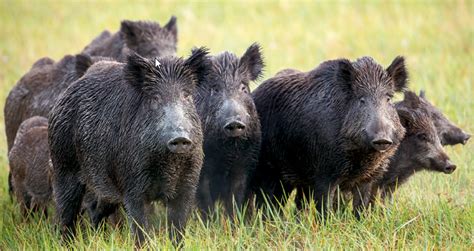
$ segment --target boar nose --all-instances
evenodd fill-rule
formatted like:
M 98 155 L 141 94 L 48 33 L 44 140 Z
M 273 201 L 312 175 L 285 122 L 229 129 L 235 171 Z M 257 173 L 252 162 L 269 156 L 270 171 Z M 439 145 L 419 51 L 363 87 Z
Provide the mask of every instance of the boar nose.
M 443 170 L 445 172 L 443 173 L 450 174 L 455 171 L 456 167 L 457 166 L 453 164 L 449 161 L 448 161 L 446 166 L 445 166 Z
M 372 148 L 379 152 L 383 152 L 387 150 L 391 147 L 393 143 L 392 138 L 393 126 L 391 122 L 387 117 L 386 113 L 376 110 L 372 116 L 368 127 L 366 131 L 370 144 Z
M 185 137 L 176 137 L 167 142 L 167 146 L 170 151 L 174 153 L 184 153 L 188 152 L 191 148 L 192 146 L 192 142 L 189 138 Z
M 224 130 L 228 137 L 238 137 L 242 136 L 245 130 L 246 126 L 243 122 L 235 120 L 236 121 L 232 121 L 226 124 L 225 123 Z
M 467 143 L 471 136 L 470 134 L 465 133 L 464 138 L 462 144 L 465 145 Z
M 393 143 L 391 140 L 384 138 L 379 138 L 372 140 L 371 144 L 374 149 L 380 152 L 383 152 L 387 150 Z

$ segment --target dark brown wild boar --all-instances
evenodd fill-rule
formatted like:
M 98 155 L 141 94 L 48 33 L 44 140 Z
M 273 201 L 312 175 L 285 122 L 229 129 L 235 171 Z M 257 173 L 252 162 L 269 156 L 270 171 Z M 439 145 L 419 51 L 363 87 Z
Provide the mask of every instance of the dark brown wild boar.
M 346 191 L 354 190 L 367 183 L 371 182 L 383 174 L 390 158 L 395 152 L 405 133 L 391 99 L 394 93 L 403 90 L 407 84 L 407 71 L 402 57 L 398 57 L 385 69 L 369 57 L 364 57 L 352 62 L 345 59 L 326 61 L 312 71 L 278 76 L 270 79 L 261 84 L 253 93 L 262 128 L 262 146 L 258 164 L 252 186 L 257 196 L 257 204 L 263 204 L 263 193 L 273 202 L 283 199 L 285 194 L 296 188 L 298 193 L 296 202 L 300 204 L 305 196 L 311 195 L 320 211 L 331 201 L 336 187 L 339 186 Z
M 137 54 L 131 54 L 126 63 L 103 61 L 92 65 L 84 76 L 69 87 L 57 102 L 50 116 L 49 135 L 57 212 L 63 236 L 67 237 L 74 233 L 75 223 L 87 188 L 101 200 L 114 205 L 124 205 L 133 233 L 137 238 L 137 244 L 142 244 L 145 239 L 144 230 L 148 230 L 148 216 L 144 209 L 154 201 L 159 200 L 167 204 L 170 234 L 175 241 L 179 241 L 195 199 L 195 195 L 203 159 L 201 122 L 195 108 L 193 97 L 197 83 L 207 71 L 209 65 L 206 49 L 197 49 L 186 59 L 169 56 L 152 60 L 141 57 Z
M 23 215 L 25 216 L 30 212 L 41 212 L 47 215 L 47 208 L 52 199 L 51 172 L 51 167 L 47 132 L 48 122 L 46 118 L 37 116 L 28 119 L 23 122 L 19 129 L 12 148 L 9 154 L 9 158 L 11 174 L 11 184 L 14 189 L 14 194 L 20 206 Z
M 195 97 L 197 110 L 203 123 L 204 143 L 204 151 L 205 157 L 200 179 L 200 183 L 197 194 L 198 205 L 204 215 L 213 209 L 215 202 L 219 200 L 223 201 L 226 211 L 231 216 L 234 212 L 233 207 L 234 201 L 237 208 L 242 208 L 247 193 L 249 178 L 254 170 L 257 162 L 261 139 L 260 124 L 254 103 L 250 93 L 249 84 L 260 76 L 263 68 L 263 60 L 258 44 L 252 44 L 241 58 L 237 57 L 234 53 L 224 52 L 216 56 L 210 57 L 212 67 L 204 79 L 200 81 Z

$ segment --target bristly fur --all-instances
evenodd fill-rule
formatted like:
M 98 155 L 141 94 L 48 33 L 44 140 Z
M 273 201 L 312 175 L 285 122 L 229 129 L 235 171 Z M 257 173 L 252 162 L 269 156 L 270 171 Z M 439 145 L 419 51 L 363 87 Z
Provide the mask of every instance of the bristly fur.
M 406 131 L 405 136 L 395 154 L 391 159 L 387 170 L 382 177 L 376 180 L 366 196 L 370 198 L 365 201 L 373 202 L 378 192 L 380 192 L 383 200 L 386 197 L 391 197 L 393 192 L 413 175 L 418 171 L 425 170 L 444 172 L 446 167 L 451 165 L 449 158 L 444 151 L 441 145 L 433 119 L 428 105 L 422 99 L 412 92 L 406 90 L 404 100 L 396 104 L 397 110 L 400 120 Z
M 35 116 L 23 121 L 19 129 L 12 148 L 9 154 L 9 159 L 12 177 L 11 181 L 14 193 L 19 203 L 23 215 L 27 216 L 30 211 L 43 213 L 47 217 L 47 208 L 52 200 L 51 169 L 49 153 L 47 129 L 48 123 L 47 119 L 43 117 Z
M 204 135 L 204 149 L 205 157 L 200 179 L 200 183 L 197 194 L 198 207 L 204 215 L 213 210 L 214 204 L 219 200 L 223 202 L 228 215 L 234 215 L 233 204 L 241 209 L 248 194 L 248 183 L 257 162 L 261 138 L 260 125 L 254 104 L 249 91 L 249 83 L 257 79 L 260 75 L 264 66 L 262 56 L 258 44 L 252 44 L 241 58 L 232 53 L 226 51 L 210 58 L 211 64 L 207 76 L 199 81 L 198 89 L 194 98 L 202 123 Z M 231 137 L 226 133 L 225 124 L 237 121 L 246 125 L 244 130 L 238 137 Z
M 254 42 L 247 50 L 241 58 L 239 62 L 239 67 L 241 70 L 241 74 L 248 74 L 250 80 L 255 81 L 259 79 L 263 74 L 263 68 L 265 67 L 260 45 Z
M 66 55 L 60 61 L 56 62 L 48 58 L 43 58 L 37 61 L 33 66 L 16 84 L 9 93 L 4 107 L 5 127 L 7 139 L 8 151 L 12 148 L 13 144 L 18 128 L 23 121 L 34 116 L 40 116 L 47 117 L 57 99 L 70 84 L 81 77 L 92 63 L 104 60 L 111 60 L 103 57 L 90 57 L 85 55 L 77 56 Z M 11 196 L 13 193 L 11 182 L 11 176 L 9 173 L 9 189 Z
M 168 56 L 175 56 L 177 48 L 177 22 L 176 17 L 172 16 L 168 23 L 162 28 L 158 23 L 149 21 L 133 21 L 125 20 L 121 22 L 120 30 L 114 34 L 110 35 L 106 34 L 97 38 L 82 51 L 85 53 L 94 56 L 103 56 L 110 57 L 123 62 L 127 60 L 128 54 L 132 51 L 137 53 L 143 57 L 148 58 Z
M 168 57 L 159 58 L 161 63 L 157 66 L 150 60 L 135 54 L 129 56 L 126 63 L 103 61 L 92 65 L 87 71 L 85 75 L 71 85 L 57 102 L 50 116 L 49 137 L 54 178 L 53 184 L 55 193 L 57 212 L 63 235 L 67 236 L 74 233 L 75 222 L 82 204 L 82 199 L 87 190 L 95 194 L 102 205 L 95 209 L 108 212 L 94 212 L 94 224 L 98 224 L 102 218 L 113 212 L 122 204 L 128 213 L 132 231 L 137 238 L 138 244 L 143 243 L 144 239 L 143 230 L 147 230 L 148 216 L 146 209 L 156 200 L 163 201 L 168 207 L 168 221 L 170 233 L 174 241 L 179 241 L 195 198 L 203 157 L 201 123 L 192 98 L 197 79 L 199 64 L 206 64 L 206 50 L 200 49 L 187 59 Z M 189 148 L 184 152 L 175 153 L 170 146 L 170 142 L 184 137 L 189 140 Z
M 406 89 L 406 84 L 408 80 L 408 72 L 405 65 L 405 61 L 404 57 L 400 56 L 397 56 L 386 70 L 389 76 L 393 78 L 393 80 L 394 86 L 396 91 L 402 91 Z
M 426 97 L 425 91 L 421 90 L 419 96 L 419 100 L 422 104 L 430 113 L 432 118 L 442 145 L 447 145 L 466 144 L 468 140 L 469 140 L 471 136 L 465 132 L 451 121 L 442 113 L 442 111 L 429 102 Z
M 79 54 L 75 56 L 75 61 L 76 65 L 75 69 L 77 77 L 80 77 L 85 74 L 85 73 L 89 68 L 92 65 L 97 62 L 102 61 L 115 61 L 111 58 L 103 57 L 98 56 L 92 57 L 86 54 Z
M 293 70 L 287 75 L 283 74 L 265 81 L 253 93 L 262 128 L 262 147 L 255 177 L 252 185 L 258 201 L 264 201 L 259 194 L 264 193 L 271 199 L 280 200 L 294 188 L 298 190 L 296 201 L 300 203 L 304 195 L 311 191 L 319 209 L 332 197 L 337 186 L 344 190 L 350 191 L 381 175 L 387 166 L 389 158 L 393 155 L 404 134 L 404 130 L 400 123 L 398 116 L 390 100 L 391 95 L 407 82 L 400 82 L 396 89 L 393 83 L 394 79 L 403 79 L 404 72 L 396 71 L 390 75 L 370 57 L 364 57 L 352 62 L 346 59 L 340 59 L 323 62 L 315 69 L 306 73 Z M 373 125 L 384 124 L 377 131 L 386 134 L 393 143 L 386 151 L 376 151 L 370 143 L 368 134 Z M 355 205 L 356 209 L 361 205 Z
M 150 96 L 153 96 L 163 88 L 161 85 L 163 80 L 184 84 L 192 93 L 201 78 L 202 80 L 207 74 L 210 63 L 207 57 L 208 49 L 203 47 L 198 49 L 193 50 L 189 58 L 186 59 L 167 56 L 152 60 L 144 58 L 136 53 L 129 54 L 124 71 L 125 79 L 133 86 L 142 91 Z M 154 60 L 160 61 L 160 66 L 155 66 Z

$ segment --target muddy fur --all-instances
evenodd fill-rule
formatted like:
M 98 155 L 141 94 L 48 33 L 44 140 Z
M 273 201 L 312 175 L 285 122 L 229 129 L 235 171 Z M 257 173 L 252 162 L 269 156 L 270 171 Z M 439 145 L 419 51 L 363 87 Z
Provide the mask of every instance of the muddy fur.
M 197 197 L 198 206 L 203 214 L 207 215 L 213 208 L 216 201 L 222 201 L 229 216 L 234 214 L 233 200 L 237 208 L 241 208 L 247 195 L 249 176 L 256 167 L 261 138 L 260 125 L 255 106 L 250 94 L 249 83 L 256 80 L 262 74 L 263 60 L 258 44 L 252 44 L 241 58 L 232 53 L 227 52 L 211 57 L 212 67 L 206 78 L 200 81 L 195 98 L 195 102 L 203 125 L 205 158 L 201 174 Z M 238 122 L 245 129 L 233 129 L 228 126 Z
M 47 213 L 47 208 L 52 199 L 51 172 L 51 165 L 49 156 L 48 137 L 47 132 L 48 122 L 46 118 L 37 116 L 28 119 L 23 122 L 19 129 L 12 148 L 9 154 L 9 158 L 12 177 L 12 184 L 15 196 L 19 204 L 23 215 L 25 216 L 30 212 L 38 212 Z
M 380 192 L 382 200 L 391 196 L 395 189 L 403 184 L 413 175 L 417 172 L 424 170 L 440 172 L 448 174 L 452 173 L 457 168 L 451 162 L 444 150 L 437 132 L 433 117 L 430 111 L 433 108 L 423 98 L 419 97 L 413 92 L 406 92 L 404 100 L 396 104 L 397 111 L 406 130 L 406 134 L 400 145 L 396 153 L 391 159 L 388 167 L 382 178 L 375 182 L 373 187 L 370 192 L 371 196 L 370 200 L 373 201 L 377 193 Z
M 119 61 L 125 61 L 129 52 L 133 51 L 146 58 L 150 58 L 175 55 L 177 48 L 177 21 L 176 17 L 172 16 L 168 23 L 162 27 L 159 23 L 150 21 L 133 21 L 125 20 L 121 22 L 121 26 L 119 31 L 113 34 L 105 31 L 100 35 L 89 45 L 82 52 L 94 56 L 100 56 L 109 57 Z
M 426 96 L 425 91 L 420 91 L 419 99 L 423 106 L 428 110 L 431 115 L 439 137 L 442 145 L 447 145 L 466 144 L 471 136 L 460 128 L 455 125 L 454 123 L 447 119 L 445 115 L 441 111 L 441 110 L 436 107 L 427 100 Z
M 253 96 L 261 122 L 262 132 L 262 148 L 252 187 L 257 196 L 257 204 L 263 204 L 262 194 L 268 196 L 271 201 L 280 200 L 293 189 L 298 189 L 297 204 L 301 205 L 303 198 L 311 193 L 320 211 L 332 198 L 335 188 L 339 186 L 346 191 L 356 189 L 382 175 L 388 163 L 389 158 L 393 155 L 405 133 L 391 100 L 392 93 L 405 89 L 407 82 L 407 71 L 402 57 L 397 57 L 388 68 L 384 69 L 370 57 L 363 57 L 353 62 L 343 59 L 324 62 L 312 71 L 277 76 L 264 82 L 254 91 Z M 390 140 L 391 144 L 378 144 Z M 387 139 L 380 142 L 379 138 Z
M 53 167 L 55 196 L 57 204 L 57 212 L 63 236 L 67 237 L 74 233 L 74 224 L 79 213 L 86 188 L 90 190 L 102 200 L 114 205 L 123 204 L 128 215 L 131 228 L 137 239 L 137 244 L 144 242 L 144 234 L 140 227 L 148 228 L 148 216 L 144 210 L 152 201 L 161 200 L 167 205 L 170 233 L 177 242 L 181 235 L 175 235 L 176 231 L 183 231 L 191 208 L 194 203 L 196 190 L 203 159 L 201 123 L 192 98 L 197 83 L 209 65 L 205 49 L 198 49 L 187 59 L 169 57 L 157 58 L 161 66 L 156 66 L 155 60 L 146 59 L 134 53 L 129 56 L 126 63 L 103 61 L 91 66 L 83 77 L 70 86 L 56 104 L 50 116 L 49 137 Z M 189 139 L 186 148 L 178 148 L 174 142 L 185 137 Z
M 54 61 L 48 58 L 43 58 L 37 61 L 30 70 L 17 83 L 9 93 L 4 108 L 5 127 L 7 139 L 8 152 L 12 147 L 18 128 L 23 121 L 34 116 L 40 116 L 47 117 L 53 106 L 58 98 L 71 83 L 78 79 L 84 74 L 86 69 L 84 65 L 89 64 L 87 67 L 94 62 L 105 60 L 110 60 L 102 57 L 90 57 L 86 55 L 81 55 L 73 56 L 69 55 L 64 57 L 58 62 L 54 63 Z M 11 195 L 13 192 L 11 185 L 11 178 L 9 174 L 9 188 Z

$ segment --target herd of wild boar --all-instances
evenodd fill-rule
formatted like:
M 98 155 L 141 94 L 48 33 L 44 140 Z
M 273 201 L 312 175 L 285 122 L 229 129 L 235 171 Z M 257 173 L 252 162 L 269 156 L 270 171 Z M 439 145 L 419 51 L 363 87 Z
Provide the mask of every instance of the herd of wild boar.
M 396 57 L 388 67 L 383 67 L 369 56 L 352 61 L 340 59 L 326 61 L 307 73 L 285 68 L 251 92 L 248 84 L 259 79 L 265 66 L 260 46 L 253 43 L 241 57 L 227 51 L 211 57 L 205 47 L 193 48 L 188 58 L 176 58 L 177 38 L 177 20 L 173 16 L 165 26 L 152 22 L 121 21 L 120 31 L 113 33 L 104 31 L 76 56 L 67 55 L 57 62 L 47 57 L 38 60 L 9 93 L 4 112 L 10 164 L 9 183 L 10 194 L 16 198 L 24 215 L 34 212 L 47 214 L 47 205 L 54 203 L 60 228 L 64 237 L 73 237 L 78 214 L 88 212 L 94 227 L 124 207 L 138 244 L 143 242 L 153 201 L 162 201 L 167 207 L 171 240 L 179 241 L 190 213 L 196 205 L 203 217 L 209 217 L 216 203 L 221 201 L 228 216 L 233 217 L 236 209 L 249 205 L 250 210 L 285 203 L 289 193 L 296 189 L 296 207 L 302 210 L 305 200 L 313 200 L 320 213 L 329 210 L 340 200 L 333 197 L 339 189 L 343 200 L 352 199 L 356 217 L 379 197 L 383 200 L 417 171 L 424 170 L 452 173 L 456 168 L 444 151 L 443 145 L 465 144 L 470 136 L 452 123 L 428 101 L 423 92 L 418 95 L 407 89 L 408 72 L 403 57 Z M 391 97 L 398 92 L 404 92 L 404 100 L 394 103 Z

